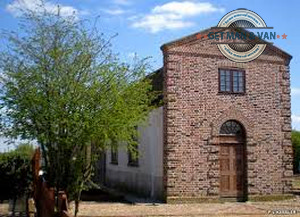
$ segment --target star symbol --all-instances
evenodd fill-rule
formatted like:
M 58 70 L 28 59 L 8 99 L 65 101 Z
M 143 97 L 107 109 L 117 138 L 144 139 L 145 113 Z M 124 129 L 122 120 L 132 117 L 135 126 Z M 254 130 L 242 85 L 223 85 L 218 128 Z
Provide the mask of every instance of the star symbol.
M 280 39 L 280 35 L 277 35 L 277 38 Z
M 282 39 L 288 39 L 286 38 L 287 36 L 286 34 L 285 36 L 285 32 L 282 36 Z
M 207 38 L 207 35 L 204 35 L 204 38 Z
M 197 39 L 201 39 L 202 37 L 200 33 L 199 32 L 196 36 Z

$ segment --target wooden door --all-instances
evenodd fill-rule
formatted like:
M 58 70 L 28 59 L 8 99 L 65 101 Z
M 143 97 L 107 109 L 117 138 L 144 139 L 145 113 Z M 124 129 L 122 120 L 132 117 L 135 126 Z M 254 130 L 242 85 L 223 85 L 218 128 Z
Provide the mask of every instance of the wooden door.
M 245 180 L 244 173 L 244 147 L 242 143 L 237 143 L 233 144 L 220 144 L 220 156 L 219 160 L 220 164 L 220 197 L 235 197 L 239 198 L 244 196 L 244 184 Z

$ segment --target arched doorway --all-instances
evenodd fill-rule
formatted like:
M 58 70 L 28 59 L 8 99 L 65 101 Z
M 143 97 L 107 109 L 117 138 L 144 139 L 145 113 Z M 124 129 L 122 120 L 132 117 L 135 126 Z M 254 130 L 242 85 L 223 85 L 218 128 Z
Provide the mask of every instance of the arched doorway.
M 245 139 L 245 131 L 243 126 L 238 122 L 234 120 L 231 120 L 224 122 L 220 129 L 219 134 L 220 147 L 219 152 L 220 179 L 220 196 L 227 198 L 236 198 L 239 200 L 244 200 L 246 195 L 246 162 Z

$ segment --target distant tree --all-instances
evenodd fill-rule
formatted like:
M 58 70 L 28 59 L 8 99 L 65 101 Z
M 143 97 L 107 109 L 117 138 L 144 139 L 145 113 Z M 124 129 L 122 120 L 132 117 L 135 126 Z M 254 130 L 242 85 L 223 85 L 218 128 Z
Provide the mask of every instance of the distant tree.
M 9 152 L 1 153 L 0 156 L 0 200 L 4 200 L 11 199 L 13 200 L 13 213 L 14 213 L 16 201 L 18 197 L 26 196 L 30 192 L 31 188 L 32 180 L 32 176 L 31 159 L 34 153 L 34 149 L 32 145 L 28 144 L 20 144 L 16 149 Z
M 150 109 L 150 103 L 152 98 L 150 93 L 151 87 L 149 80 L 145 77 L 148 67 L 146 60 L 135 60 L 133 64 L 121 63 L 111 49 L 110 39 L 105 39 L 104 35 L 97 30 L 96 25 L 87 28 L 87 23 L 79 20 L 74 16 L 63 17 L 58 14 L 49 13 L 44 9 L 37 13 L 32 11 L 25 11 L 21 20 L 20 33 L 11 32 L 5 34 L 7 42 L 7 50 L 2 52 L 0 57 L 1 81 L 2 91 L 0 101 L 3 113 L 2 118 L 2 126 L 7 135 L 35 139 L 41 147 L 43 159 L 45 163 L 45 176 L 50 185 L 55 187 L 56 191 L 65 190 L 70 198 L 78 202 L 82 191 L 91 179 L 93 159 L 97 158 L 97 150 L 103 149 L 116 141 L 125 141 L 129 144 L 128 149 L 133 152 L 137 144 L 135 140 L 136 134 L 135 126 L 145 119 Z M 88 152 L 91 142 L 94 146 L 92 152 Z M 76 207 L 75 216 L 79 208 Z
M 293 130 L 292 133 L 292 143 L 294 156 L 293 161 L 293 165 L 294 173 L 299 173 L 300 171 L 299 172 L 300 166 L 300 132 L 295 130 Z

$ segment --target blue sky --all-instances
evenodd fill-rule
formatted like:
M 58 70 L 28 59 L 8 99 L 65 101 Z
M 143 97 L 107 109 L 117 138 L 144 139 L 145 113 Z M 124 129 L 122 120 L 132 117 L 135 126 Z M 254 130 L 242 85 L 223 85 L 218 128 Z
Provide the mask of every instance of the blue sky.
M 62 0 L 45 0 L 47 9 L 52 10 L 57 4 L 61 4 L 61 14 L 66 15 L 74 13 L 80 18 L 94 19 L 96 16 L 100 16 L 98 24 L 100 29 L 109 37 L 117 33 L 119 34 L 113 41 L 115 51 L 119 53 L 121 59 L 129 61 L 135 53 L 141 57 L 146 57 L 150 56 L 153 70 L 162 66 L 162 55 L 160 50 L 160 46 L 167 42 L 212 26 L 217 25 L 222 16 L 228 12 L 240 8 L 246 8 L 259 14 L 265 21 L 268 26 L 272 26 L 278 35 L 287 34 L 287 40 L 280 39 L 276 40 L 275 45 L 290 53 L 293 57 L 291 64 L 292 110 L 293 128 L 300 129 L 300 74 L 298 73 L 300 69 L 300 44 L 298 40 L 300 33 L 299 28 L 299 15 L 300 1 L 295 0 L 290 1 L 258 0 L 247 1 L 239 0 L 227 1 L 229 0 L 205 0 L 201 1 L 195 0 L 164 0 L 160 1 L 156 0 Z M 17 18 L 20 12 L 18 8 L 29 8 L 34 9 L 36 4 L 42 0 L 1 0 L 0 5 L 0 29 L 16 29 L 17 25 Z

